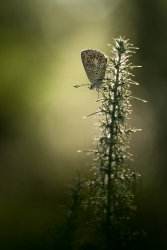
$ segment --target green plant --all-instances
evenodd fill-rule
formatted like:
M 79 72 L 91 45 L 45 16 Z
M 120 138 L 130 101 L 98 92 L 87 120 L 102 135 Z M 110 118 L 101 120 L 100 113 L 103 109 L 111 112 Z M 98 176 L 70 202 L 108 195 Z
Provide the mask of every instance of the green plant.
M 128 144 L 131 134 L 140 129 L 131 128 L 128 124 L 127 121 L 132 111 L 130 101 L 132 99 L 136 99 L 145 102 L 145 101 L 132 96 L 129 89 L 131 85 L 139 85 L 134 81 L 132 79 L 133 74 L 129 71 L 138 66 L 133 66 L 127 61 L 136 48 L 131 45 L 128 41 L 121 37 L 114 39 L 114 45 L 111 51 L 113 53 L 113 57 L 108 57 L 109 62 L 107 69 L 107 77 L 103 80 L 103 84 L 99 90 L 102 97 L 97 100 L 99 103 L 99 110 L 91 115 L 97 114 L 95 115 L 99 118 L 96 126 L 100 129 L 100 134 L 95 136 L 94 140 L 95 140 L 97 146 L 97 150 L 88 150 L 88 152 L 95 155 L 95 157 L 92 168 L 94 175 L 92 179 L 88 181 L 90 192 L 89 204 L 93 207 L 94 211 L 92 214 L 92 225 L 103 232 L 106 244 L 106 248 L 110 248 L 111 246 L 124 247 L 128 245 L 137 233 L 134 229 L 132 219 L 135 209 L 133 202 L 134 196 L 132 192 L 132 185 L 138 180 L 139 174 L 133 169 L 128 166 L 126 160 L 131 159 L 131 155 L 128 151 Z
M 53 249 L 60 250 L 70 250 L 74 249 L 75 235 L 79 226 L 80 222 L 79 213 L 80 213 L 82 201 L 84 197 L 84 180 L 81 179 L 79 174 L 78 172 L 78 177 L 76 181 L 75 180 L 75 185 L 68 185 L 69 194 L 70 198 L 70 204 L 65 207 L 65 216 L 62 217 L 60 223 L 55 225 L 52 231 L 52 245 Z

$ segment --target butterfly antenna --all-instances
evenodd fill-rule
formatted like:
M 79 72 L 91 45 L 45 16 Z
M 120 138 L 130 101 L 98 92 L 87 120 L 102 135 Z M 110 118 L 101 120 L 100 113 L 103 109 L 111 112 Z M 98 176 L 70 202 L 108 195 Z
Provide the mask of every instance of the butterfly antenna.
M 78 88 L 84 86 L 91 85 L 89 84 L 79 84 L 81 85 L 76 85 L 72 87 Z

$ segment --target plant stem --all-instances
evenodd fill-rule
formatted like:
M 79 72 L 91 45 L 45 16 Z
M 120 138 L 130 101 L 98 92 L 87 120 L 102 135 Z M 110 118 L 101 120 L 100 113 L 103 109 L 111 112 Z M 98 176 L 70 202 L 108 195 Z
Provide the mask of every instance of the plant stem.
M 115 117 L 116 109 L 116 105 L 118 101 L 117 98 L 117 88 L 119 84 L 119 70 L 121 58 L 121 53 L 119 53 L 119 57 L 118 62 L 116 66 L 116 76 L 114 88 L 114 101 L 112 105 L 111 106 L 112 110 L 111 111 L 111 116 L 110 133 L 110 137 L 109 154 L 108 171 L 108 175 L 107 192 L 108 190 L 107 199 L 107 203 L 106 222 L 106 226 L 107 234 L 110 238 L 110 234 L 111 216 L 111 206 L 112 184 L 111 176 L 112 172 L 112 162 L 114 162 L 113 155 L 114 152 L 115 154 L 114 137 L 114 130 L 116 127 L 115 121 L 116 121 Z

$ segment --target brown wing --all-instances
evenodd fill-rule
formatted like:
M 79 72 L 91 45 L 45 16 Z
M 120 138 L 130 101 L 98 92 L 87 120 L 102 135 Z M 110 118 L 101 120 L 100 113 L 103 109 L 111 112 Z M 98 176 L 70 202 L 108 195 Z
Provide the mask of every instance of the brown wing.
M 81 53 L 81 57 L 83 64 L 84 67 L 89 80 L 92 83 L 94 83 L 95 80 L 104 78 L 107 64 L 107 56 L 103 53 L 97 50 L 89 49 L 85 50 L 84 49 Z

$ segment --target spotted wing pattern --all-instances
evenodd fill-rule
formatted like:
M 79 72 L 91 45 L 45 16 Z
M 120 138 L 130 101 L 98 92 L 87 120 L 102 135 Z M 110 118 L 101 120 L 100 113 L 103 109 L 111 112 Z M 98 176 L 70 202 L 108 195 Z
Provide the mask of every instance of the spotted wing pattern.
M 90 89 L 91 88 L 97 87 L 95 83 L 99 80 L 104 78 L 107 64 L 107 56 L 103 53 L 97 50 L 89 49 L 86 50 L 83 50 L 81 53 L 81 57 L 83 64 L 84 67 L 89 80 L 91 83 Z

